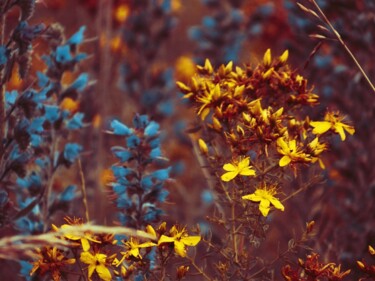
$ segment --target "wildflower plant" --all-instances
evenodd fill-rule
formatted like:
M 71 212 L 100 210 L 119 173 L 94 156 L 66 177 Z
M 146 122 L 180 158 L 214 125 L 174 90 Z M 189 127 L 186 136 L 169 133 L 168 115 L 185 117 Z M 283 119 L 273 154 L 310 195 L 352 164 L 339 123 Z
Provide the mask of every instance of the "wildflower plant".
M 133 124 L 134 128 L 130 128 L 116 119 L 111 122 L 111 133 L 124 139 L 125 146 L 114 146 L 111 148 L 113 155 L 117 158 L 118 162 L 111 167 L 112 172 L 115 180 L 109 184 L 113 190 L 112 195 L 114 199 L 118 213 L 117 219 L 122 225 L 139 229 L 151 223 L 160 221 L 160 218 L 163 213 L 159 205 L 165 201 L 169 193 L 165 188 L 165 182 L 169 179 L 170 167 L 165 167 L 168 160 L 162 155 L 162 151 L 160 145 L 160 139 L 159 124 L 154 121 L 150 121 L 146 115 L 136 115 L 133 120 Z
M 295 192 L 291 188 L 292 178 L 298 178 L 308 167 L 319 163 L 320 169 L 325 169 L 323 154 L 329 147 L 329 139 L 337 133 L 344 141 L 347 134 L 354 134 L 354 129 L 340 113 L 328 110 L 323 121 L 312 121 L 309 114 L 312 108 L 319 104 L 319 97 L 307 83 L 307 80 L 287 64 L 288 51 L 273 59 L 269 48 L 264 54 L 263 61 L 254 67 L 249 64 L 239 67 L 230 62 L 215 70 L 208 59 L 203 66 L 197 66 L 198 72 L 187 84 L 176 82 L 180 89 L 195 108 L 201 129 L 201 137 L 198 144 L 201 150 L 201 163 L 209 170 L 212 191 L 217 194 L 216 213 L 209 219 L 216 227 L 223 228 L 228 235 L 222 237 L 221 244 L 223 249 L 230 249 L 228 255 L 222 254 L 223 262 L 227 263 L 225 275 L 242 279 L 251 275 L 245 265 L 251 262 L 252 257 L 244 254 L 265 238 L 266 221 L 261 217 L 267 217 L 276 209 L 283 211 L 288 208 L 287 200 L 300 191 L 322 180 L 318 174 L 312 174 Z M 238 262 L 240 269 L 235 269 Z M 255 272 L 260 268 L 254 267 Z

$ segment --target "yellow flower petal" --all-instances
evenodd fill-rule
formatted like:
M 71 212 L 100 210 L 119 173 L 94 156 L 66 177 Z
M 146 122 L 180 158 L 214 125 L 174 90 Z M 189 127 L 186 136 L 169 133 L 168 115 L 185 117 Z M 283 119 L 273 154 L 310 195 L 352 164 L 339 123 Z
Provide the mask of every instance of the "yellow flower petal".
M 156 238 L 157 237 L 156 232 L 152 226 L 151 225 L 147 225 L 146 228 L 146 232 L 150 234 Z
M 201 238 L 200 236 L 188 236 L 186 237 L 182 237 L 180 241 L 184 244 L 188 246 L 195 246 L 200 242 Z
M 243 161 L 242 159 L 238 165 L 238 169 L 241 170 L 249 166 L 250 162 L 250 161 L 249 157 L 244 158 Z
M 271 63 L 271 50 L 269 49 L 268 48 L 264 55 L 263 60 L 264 65 L 270 65 Z
M 228 172 L 224 174 L 221 176 L 221 180 L 227 182 L 235 178 L 238 174 L 238 172 L 236 171 L 232 171 L 234 172 Z
M 88 277 L 90 278 L 95 270 L 96 269 L 96 265 L 94 264 L 90 264 L 88 268 Z
M 270 201 L 273 206 L 277 209 L 282 210 L 280 211 L 284 211 L 285 207 L 283 205 L 277 198 L 273 197 L 269 199 L 271 200 Z
M 224 164 L 223 168 L 225 171 L 232 172 L 237 170 L 237 167 L 230 163 L 226 163 L 228 164 Z
M 286 166 L 287 165 L 291 162 L 291 158 L 290 157 L 286 155 L 287 156 L 283 156 L 279 161 L 279 166 L 282 167 Z
M 255 170 L 254 170 L 250 167 L 248 167 L 244 169 L 238 174 L 242 175 L 247 176 L 255 176 L 256 174 Z
M 344 141 L 346 138 L 346 136 L 343 128 L 339 123 L 334 126 L 335 132 L 339 134 L 342 141 Z
M 262 215 L 265 217 L 267 216 L 270 210 L 270 208 L 268 207 L 262 206 L 262 204 L 260 204 L 259 207 L 259 209 Z
M 90 249 L 90 245 L 87 239 L 85 238 L 81 238 L 81 242 L 83 251 L 85 251 L 85 252 L 89 250 Z
M 163 243 L 170 243 L 175 241 L 176 240 L 172 237 L 167 236 L 163 235 L 159 238 L 158 245 L 159 245 Z
M 242 196 L 242 199 L 248 200 L 252 201 L 257 202 L 261 201 L 262 197 L 259 196 L 253 193 L 254 194 L 250 194 L 248 195 Z
M 177 254 L 182 257 L 186 257 L 187 253 L 186 255 L 186 250 L 185 246 L 182 242 L 178 241 L 175 241 L 174 244 L 174 249 Z
M 96 260 L 94 256 L 89 252 L 82 252 L 80 256 L 80 261 L 87 264 L 92 264 L 96 262 Z
M 96 266 L 96 271 L 100 278 L 105 281 L 111 281 L 112 279 L 112 278 L 111 274 L 109 270 L 105 265 L 101 264 Z
M 313 121 L 309 123 L 314 128 L 312 132 L 314 134 L 322 134 L 328 131 L 331 127 L 331 123 L 326 121 L 317 121 L 315 122 Z

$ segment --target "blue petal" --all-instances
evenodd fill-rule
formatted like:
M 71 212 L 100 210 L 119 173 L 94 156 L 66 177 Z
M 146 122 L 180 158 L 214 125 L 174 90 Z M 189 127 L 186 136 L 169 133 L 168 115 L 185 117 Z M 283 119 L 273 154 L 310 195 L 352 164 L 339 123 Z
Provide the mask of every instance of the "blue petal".
M 8 107 L 14 105 L 16 101 L 18 96 L 18 92 L 15 90 L 10 91 L 12 92 L 5 92 L 5 96 L 6 108 L 10 108 Z
M 117 178 L 121 178 L 125 177 L 133 172 L 132 170 L 124 167 L 118 166 L 112 166 L 111 168 L 113 172 L 115 177 Z
M 128 136 L 131 134 L 132 134 L 132 129 L 130 129 L 125 125 L 117 120 L 113 120 L 111 123 L 111 127 L 113 130 L 113 132 L 115 135 Z
M 62 46 L 58 46 L 56 49 L 56 61 L 64 64 L 69 62 L 72 61 L 73 58 L 70 51 L 70 46 L 68 45 L 64 45 Z
M 5 65 L 7 63 L 8 57 L 7 53 L 7 49 L 4 45 L 0 45 L 0 65 Z
M 131 136 L 127 138 L 127 147 L 131 148 L 135 148 L 140 145 L 141 141 L 138 136 L 134 135 L 131 135 Z
M 77 187 L 74 185 L 69 185 L 69 186 L 65 188 L 65 190 L 61 193 L 59 197 L 59 201 L 66 202 L 72 201 L 75 197 L 76 194 L 75 194 Z
M 142 129 L 146 127 L 149 122 L 148 120 L 148 116 L 146 115 L 136 115 L 133 119 L 133 126 L 138 129 Z
M 46 105 L 44 106 L 45 110 L 45 117 L 49 122 L 54 123 L 59 118 L 59 114 L 60 110 L 59 107 L 51 105 Z
M 152 149 L 150 153 L 150 158 L 154 159 L 160 157 L 161 157 L 161 152 L 160 147 L 155 147 L 157 148 Z
M 80 145 L 75 143 L 67 143 L 65 146 L 63 154 L 64 159 L 71 163 L 72 163 L 78 158 L 80 153 L 83 149 L 84 148 Z
M 151 121 L 147 126 L 145 129 L 144 134 L 145 136 L 149 136 L 150 137 L 155 136 L 158 132 L 160 125 L 154 121 Z
M 156 171 L 152 173 L 152 177 L 158 180 L 163 181 L 167 180 L 169 177 L 169 173 L 171 169 L 170 167 L 169 167 L 165 169 L 161 169 Z
M 79 129 L 83 127 L 83 122 L 84 114 L 80 112 L 78 112 L 68 121 L 67 126 L 68 129 L 73 130 Z
M 75 89 L 79 92 L 80 92 L 85 89 L 89 80 L 89 75 L 87 73 L 83 73 L 68 87 L 71 89 Z
M 133 155 L 130 151 L 122 147 L 118 146 L 115 146 L 111 148 L 112 153 L 122 162 L 125 162 L 129 160 Z
M 72 44 L 77 45 L 82 43 L 84 39 L 84 31 L 86 30 L 86 26 L 81 26 L 79 30 L 69 38 L 67 42 L 68 44 Z
M 38 79 L 38 86 L 42 88 L 46 86 L 49 81 L 49 80 L 48 76 L 43 73 L 39 71 L 37 71 L 37 74 L 36 72 Z

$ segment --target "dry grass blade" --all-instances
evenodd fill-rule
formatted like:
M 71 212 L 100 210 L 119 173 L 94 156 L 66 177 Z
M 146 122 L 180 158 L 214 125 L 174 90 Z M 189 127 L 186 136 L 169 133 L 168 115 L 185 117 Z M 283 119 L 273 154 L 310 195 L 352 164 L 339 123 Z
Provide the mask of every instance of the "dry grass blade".
M 70 246 L 71 242 L 67 240 L 61 239 L 65 234 L 84 235 L 84 233 L 89 231 L 93 233 L 101 234 L 105 233 L 114 234 L 120 234 L 135 237 L 146 239 L 155 240 L 155 237 L 146 232 L 124 227 L 113 227 L 85 224 L 84 224 L 82 225 L 73 225 L 67 229 L 60 229 L 57 231 L 36 235 L 17 235 L 0 239 L 0 258 L 11 260 L 19 260 L 23 258 L 35 258 L 36 256 L 35 249 L 40 247 L 49 246 L 60 248 L 65 248 Z
M 323 35 L 319 34 L 310 34 L 309 36 L 310 38 L 323 39 L 327 39 L 327 37 Z
M 297 2 L 298 7 L 305 12 L 310 14 L 319 19 L 320 19 L 320 18 L 317 13 L 310 9 L 309 9 L 303 5 Z

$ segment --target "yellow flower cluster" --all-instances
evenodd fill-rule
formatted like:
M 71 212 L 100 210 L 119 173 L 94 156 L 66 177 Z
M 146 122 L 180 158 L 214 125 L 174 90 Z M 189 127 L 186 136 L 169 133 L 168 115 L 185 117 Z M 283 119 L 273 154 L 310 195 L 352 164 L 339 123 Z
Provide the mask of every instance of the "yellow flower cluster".
M 264 163 L 272 168 L 276 162 L 280 170 L 290 167 L 295 175 L 299 165 L 309 165 L 317 162 L 323 170 L 325 166 L 321 158 L 322 153 L 328 149 L 328 139 L 331 134 L 338 134 L 342 141 L 346 139 L 345 133 L 354 134 L 354 128 L 345 122 L 345 117 L 339 113 L 328 111 L 325 116 L 323 121 L 311 121 L 311 117 L 306 114 L 305 108 L 316 106 L 319 102 L 319 96 L 313 92 L 313 88 L 307 86 L 307 80 L 295 71 L 291 70 L 287 61 L 290 52 L 286 51 L 278 57 L 273 59 L 269 48 L 265 53 L 262 61 L 254 68 L 249 63 L 242 67 L 234 66 L 231 61 L 226 65 L 221 65 L 216 71 L 208 59 L 203 66 L 197 66 L 197 72 L 191 79 L 190 83 L 177 82 L 177 85 L 184 95 L 196 108 L 196 112 L 202 121 L 207 135 L 211 134 L 211 139 L 219 137 L 223 149 L 231 153 L 229 162 L 225 161 L 222 167 L 225 171 L 221 176 L 221 180 L 225 182 L 235 180 L 237 176 L 253 176 L 262 188 L 257 188 L 254 194 L 243 199 L 260 202 L 260 210 L 263 215 L 267 216 L 269 203 L 279 209 L 285 209 L 274 199 L 275 189 L 263 187 L 273 185 L 274 180 L 268 180 L 264 173 L 258 173 L 258 163 Z M 216 163 L 220 162 L 221 157 L 209 155 L 209 151 L 217 151 L 210 148 L 202 137 L 198 142 L 202 153 L 208 158 L 213 157 Z M 249 156 L 251 152 L 256 152 L 256 156 L 251 167 Z
M 82 233 L 75 232 L 73 226 L 82 225 L 82 219 L 65 217 L 67 224 L 63 224 L 60 228 L 54 225 L 52 227 L 54 231 L 61 231 L 65 234 L 60 238 L 73 242 L 70 246 L 72 253 L 61 250 L 55 247 L 46 247 L 36 250 L 39 259 L 34 262 L 30 275 L 44 275 L 49 273 L 54 281 L 61 281 L 61 273 L 66 271 L 67 266 L 75 264 L 77 261 L 75 257 L 79 257 L 79 261 L 87 266 L 87 276 L 88 280 L 92 280 L 95 274 L 100 280 L 109 281 L 113 279 L 112 274 L 125 278 L 129 278 L 132 273 L 137 269 L 137 264 L 150 252 L 149 248 L 156 247 L 161 255 L 168 257 L 174 252 L 181 257 L 187 257 L 187 246 L 196 246 L 201 240 L 200 236 L 190 236 L 185 228 L 181 228 L 175 225 L 168 232 L 166 228 L 166 222 L 162 223 L 156 230 L 150 225 L 147 225 L 145 234 L 151 237 L 149 241 L 141 243 L 139 238 L 133 237 L 121 241 L 122 245 L 120 245 L 113 234 L 95 234 L 89 231 Z M 120 259 L 117 258 L 120 253 Z M 116 269 L 120 266 L 120 270 Z

